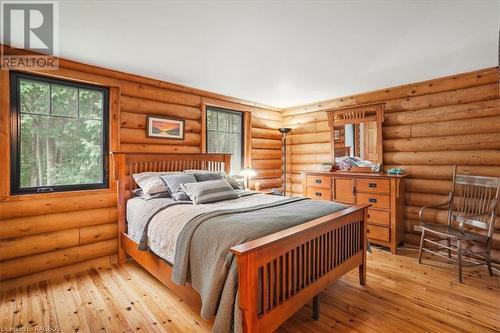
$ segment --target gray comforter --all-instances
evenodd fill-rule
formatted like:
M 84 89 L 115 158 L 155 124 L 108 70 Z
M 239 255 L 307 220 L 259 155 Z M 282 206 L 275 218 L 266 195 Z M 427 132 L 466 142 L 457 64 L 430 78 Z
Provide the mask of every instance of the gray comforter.
M 241 332 L 241 315 L 237 302 L 237 265 L 233 255 L 229 251 L 231 247 L 295 226 L 331 213 L 344 209 L 346 206 L 331 202 L 306 200 L 302 198 L 290 198 L 256 206 L 237 209 L 226 209 L 202 213 L 191 219 L 182 229 L 177 239 L 173 269 L 173 281 L 182 285 L 189 281 L 200 294 L 202 301 L 201 317 L 208 320 L 215 315 L 214 332 Z

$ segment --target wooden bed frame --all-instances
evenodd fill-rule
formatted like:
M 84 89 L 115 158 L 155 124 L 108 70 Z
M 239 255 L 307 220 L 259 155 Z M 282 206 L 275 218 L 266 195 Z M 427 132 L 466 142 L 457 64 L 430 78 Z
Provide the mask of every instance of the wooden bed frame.
M 243 332 L 270 332 L 276 329 L 298 310 L 314 297 L 317 309 L 317 295 L 341 276 L 359 266 L 359 280 L 361 285 L 365 285 L 366 273 L 366 227 L 367 205 L 350 207 L 346 209 L 276 233 L 233 247 L 231 251 L 237 259 L 238 271 L 239 305 L 243 313 Z M 178 171 L 186 169 L 198 169 L 230 172 L 230 154 L 165 154 L 143 153 L 112 153 L 116 169 L 115 177 L 118 182 L 118 212 L 119 264 L 125 263 L 126 255 L 130 256 L 199 313 L 201 306 L 200 296 L 190 285 L 180 286 L 171 281 L 172 268 L 170 264 L 150 252 L 138 251 L 136 242 L 127 235 L 126 210 L 126 202 L 131 196 L 131 191 L 137 187 L 132 177 L 133 173 L 152 171 Z

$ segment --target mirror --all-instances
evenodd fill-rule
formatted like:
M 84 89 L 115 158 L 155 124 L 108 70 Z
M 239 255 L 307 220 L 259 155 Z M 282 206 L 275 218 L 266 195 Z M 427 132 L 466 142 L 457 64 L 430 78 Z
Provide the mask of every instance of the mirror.
M 331 132 L 332 158 L 336 163 L 340 163 L 340 157 L 349 157 L 349 165 L 359 168 L 370 169 L 375 172 L 381 170 L 380 166 L 383 162 L 382 128 L 382 124 L 384 117 L 384 104 L 367 104 L 363 105 L 334 109 L 327 111 L 329 125 Z
M 335 157 L 342 157 L 344 156 L 357 157 L 363 160 L 367 160 L 375 164 L 381 162 L 377 149 L 377 121 L 370 121 L 370 122 L 355 124 L 348 124 L 339 127 L 335 127 L 334 137 L 335 145 Z

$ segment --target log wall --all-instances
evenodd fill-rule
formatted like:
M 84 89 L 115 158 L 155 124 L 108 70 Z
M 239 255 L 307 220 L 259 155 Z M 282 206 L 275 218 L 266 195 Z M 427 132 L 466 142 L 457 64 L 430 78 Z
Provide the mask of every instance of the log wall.
M 418 223 L 418 210 L 424 205 L 444 202 L 451 185 L 452 165 L 457 163 L 460 173 L 489 176 L 500 176 L 500 108 L 498 67 L 478 71 L 336 99 L 288 109 L 283 111 L 285 126 L 294 128 L 290 137 L 288 187 L 293 195 L 302 195 L 300 171 L 317 169 L 321 162 L 331 160 L 330 136 L 325 110 L 345 106 L 384 102 L 386 111 L 383 128 L 384 168 L 401 167 L 410 175 L 406 182 L 405 218 L 407 243 L 414 243 L 418 242 L 418 236 L 413 230 L 413 226 Z M 443 223 L 447 220 L 444 211 L 435 210 L 428 215 L 429 220 Z M 500 231 L 495 236 L 493 255 L 496 261 L 500 261 Z
M 415 242 L 413 230 L 418 209 L 425 204 L 438 202 L 444 199 L 450 184 L 452 163 L 457 163 L 461 172 L 482 175 L 500 175 L 500 119 L 498 70 L 495 68 L 342 98 L 284 110 L 280 110 L 250 102 L 174 84 L 61 59 L 59 71 L 38 71 L 38 74 L 102 85 L 110 87 L 110 147 L 112 151 L 200 153 L 204 150 L 203 106 L 210 105 L 251 113 L 251 123 L 247 124 L 246 163 L 256 169 L 264 188 L 281 187 L 281 143 L 277 128 L 287 125 L 294 128 L 289 141 L 289 188 L 294 196 L 302 194 L 299 171 L 319 168 L 317 164 L 330 159 L 329 128 L 324 110 L 336 107 L 386 101 L 386 113 L 384 125 L 384 160 L 386 168 L 401 166 L 410 174 L 407 184 L 405 215 L 408 242 Z M 8 71 L 2 70 L 0 76 L 0 172 L 4 180 L 0 183 L 0 290 L 20 283 L 47 278 L 78 269 L 97 266 L 115 261 L 117 249 L 116 226 L 116 194 L 113 180 L 109 189 L 64 193 L 15 196 L 9 196 L 10 116 Z M 146 113 L 186 119 L 186 134 L 184 141 L 151 139 L 145 136 Z M 430 219 L 443 222 L 446 215 L 437 209 L 429 214 Z M 493 253 L 496 260 L 500 260 L 500 238 L 496 234 Z
M 137 76 L 61 59 L 59 71 L 36 71 L 32 73 L 102 85 L 110 87 L 110 151 L 182 153 L 201 153 L 205 142 L 202 115 L 205 105 L 213 105 L 249 113 L 251 120 L 247 128 L 246 164 L 256 168 L 264 188 L 281 186 L 281 151 L 280 136 L 277 130 L 282 124 L 282 111 L 254 103 L 170 83 Z M 15 196 L 9 196 L 9 160 L 10 124 L 8 71 L 2 70 L 0 74 L 0 93 L 1 97 L 0 116 L 0 171 L 2 178 L 0 185 L 0 289 L 11 287 L 22 281 L 38 280 L 67 272 L 73 267 L 79 270 L 116 261 L 117 245 L 117 216 L 115 182 L 111 182 L 110 189 L 74 192 Z M 181 141 L 147 138 L 145 132 L 147 113 L 186 119 L 185 139 Z M 16 50 L 10 50 L 10 54 L 15 54 Z

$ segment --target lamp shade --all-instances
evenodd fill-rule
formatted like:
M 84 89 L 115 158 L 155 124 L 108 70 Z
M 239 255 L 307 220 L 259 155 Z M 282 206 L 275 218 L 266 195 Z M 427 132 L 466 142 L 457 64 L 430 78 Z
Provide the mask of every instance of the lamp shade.
M 253 169 L 249 167 L 247 167 L 240 171 L 239 176 L 246 177 L 253 177 L 257 175 L 257 172 Z
M 290 128 L 280 128 L 278 129 L 280 133 L 285 134 L 289 134 L 287 133 L 291 132 L 292 129 Z

